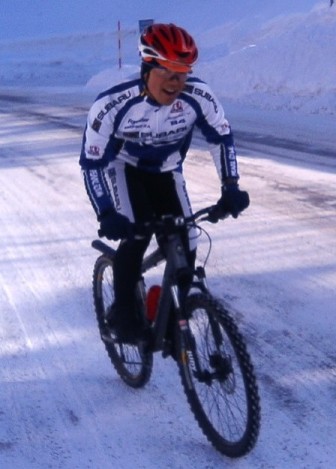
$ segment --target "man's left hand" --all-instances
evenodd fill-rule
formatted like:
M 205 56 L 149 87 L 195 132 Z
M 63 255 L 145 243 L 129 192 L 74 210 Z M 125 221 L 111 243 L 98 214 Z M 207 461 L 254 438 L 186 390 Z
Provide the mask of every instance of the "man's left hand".
M 250 202 L 249 196 L 248 192 L 240 190 L 237 184 L 233 184 L 222 188 L 222 194 L 221 198 L 217 201 L 217 206 L 224 215 L 229 213 L 234 217 L 232 218 L 237 218 L 239 214 L 249 206 Z

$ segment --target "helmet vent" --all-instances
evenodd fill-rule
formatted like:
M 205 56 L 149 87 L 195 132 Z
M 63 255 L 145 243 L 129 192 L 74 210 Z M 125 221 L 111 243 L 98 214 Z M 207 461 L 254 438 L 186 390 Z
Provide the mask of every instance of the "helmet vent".
M 191 71 L 192 66 L 195 64 L 198 56 L 198 50 L 193 38 L 184 29 L 172 24 L 152 24 L 142 34 L 140 38 L 139 45 L 140 52 L 143 60 L 148 61 L 151 57 L 161 61 L 174 62 L 179 64 L 180 69 L 184 67 L 187 71 Z

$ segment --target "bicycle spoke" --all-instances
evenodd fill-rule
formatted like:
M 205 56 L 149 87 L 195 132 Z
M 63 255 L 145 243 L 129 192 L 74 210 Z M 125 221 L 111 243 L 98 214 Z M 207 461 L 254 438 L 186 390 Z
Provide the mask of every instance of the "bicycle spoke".
M 188 357 L 191 353 L 193 357 L 188 364 L 189 371 L 180 363 L 180 371 L 185 391 L 192 410 L 200 426 L 207 437 L 218 450 L 231 457 L 236 457 L 247 453 L 254 446 L 259 430 L 260 415 L 258 391 L 249 356 L 241 336 L 231 318 L 219 303 L 206 294 L 193 294 L 187 300 L 190 333 L 193 339 L 189 341 L 191 345 Z M 194 388 L 190 389 L 190 377 Z
M 152 370 L 153 358 L 151 353 L 142 353 L 137 345 L 131 345 L 119 343 L 107 323 L 106 319 L 114 300 L 113 285 L 113 266 L 112 261 L 109 257 L 102 255 L 97 260 L 94 268 L 93 281 L 93 290 L 95 307 L 98 324 L 102 339 L 110 359 L 119 375 L 124 382 L 130 386 L 135 387 L 141 387 L 145 385 L 150 378 Z

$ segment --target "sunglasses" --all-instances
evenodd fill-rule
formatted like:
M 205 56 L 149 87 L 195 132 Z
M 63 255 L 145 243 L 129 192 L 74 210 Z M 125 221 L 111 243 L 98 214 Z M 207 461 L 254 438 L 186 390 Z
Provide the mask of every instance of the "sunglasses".
M 156 73 L 162 78 L 166 79 L 170 79 L 174 77 L 176 77 L 180 80 L 185 80 L 192 71 L 188 72 L 180 72 L 172 70 L 169 69 L 163 66 L 156 63 L 153 64 L 147 63 L 148 66 L 157 71 Z
M 155 69 L 158 76 L 165 79 L 171 79 L 176 77 L 177 78 L 180 80 L 186 80 L 188 76 L 188 72 L 179 72 L 173 71 L 163 67 L 159 66 L 155 67 L 152 68 Z

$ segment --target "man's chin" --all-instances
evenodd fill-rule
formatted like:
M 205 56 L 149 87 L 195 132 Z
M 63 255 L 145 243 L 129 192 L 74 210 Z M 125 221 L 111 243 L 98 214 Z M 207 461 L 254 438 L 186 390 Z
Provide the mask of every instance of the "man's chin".
M 163 95 L 162 93 L 161 104 L 164 105 L 171 105 L 176 99 L 178 95 L 176 93 L 172 94 L 164 93 Z

